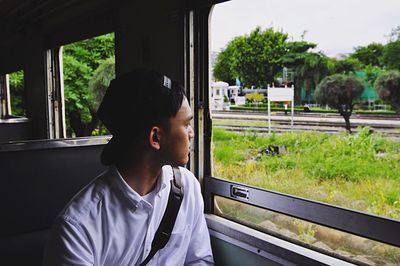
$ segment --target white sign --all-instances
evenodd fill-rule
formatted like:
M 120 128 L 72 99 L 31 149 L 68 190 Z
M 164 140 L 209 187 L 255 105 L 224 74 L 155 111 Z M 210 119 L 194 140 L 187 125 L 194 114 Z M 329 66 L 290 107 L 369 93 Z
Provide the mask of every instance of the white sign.
M 291 103 L 291 127 L 293 132 L 293 128 L 294 104 L 294 88 L 293 84 L 290 88 L 286 87 L 268 87 L 267 91 L 268 93 L 268 132 L 271 133 L 271 104 L 269 103 L 276 101 L 281 102 L 285 102 L 290 101 Z M 285 104 L 285 112 L 286 114 L 287 104 Z
M 292 88 L 283 87 L 279 88 L 275 87 L 271 87 L 269 88 L 268 89 L 268 100 L 271 101 L 293 101 L 294 95 L 294 89 Z

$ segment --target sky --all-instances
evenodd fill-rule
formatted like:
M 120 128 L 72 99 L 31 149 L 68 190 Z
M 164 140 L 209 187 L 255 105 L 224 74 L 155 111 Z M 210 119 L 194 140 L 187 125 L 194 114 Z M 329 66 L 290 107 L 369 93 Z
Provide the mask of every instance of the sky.
M 400 25 L 400 0 L 277 0 L 233 0 L 214 6 L 211 16 L 211 51 L 219 52 L 230 40 L 236 36 L 247 34 L 258 25 L 264 29 L 270 27 L 288 33 L 290 39 L 296 41 L 301 40 L 301 36 L 305 30 L 304 40 L 318 44 L 316 51 L 322 51 L 327 55 L 333 57 L 340 57 L 340 55 L 354 52 L 354 47 L 367 45 L 373 42 L 385 44 L 392 29 Z

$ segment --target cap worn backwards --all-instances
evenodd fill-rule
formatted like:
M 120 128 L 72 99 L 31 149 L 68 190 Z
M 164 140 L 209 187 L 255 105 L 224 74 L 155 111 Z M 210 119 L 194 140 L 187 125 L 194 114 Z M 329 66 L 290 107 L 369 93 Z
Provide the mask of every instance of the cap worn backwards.
M 166 118 L 174 116 L 179 108 L 184 96 L 184 91 L 182 87 L 171 80 L 170 78 L 155 71 L 140 68 L 120 76 L 113 80 L 108 88 L 97 112 L 98 117 L 113 136 L 113 137 L 103 150 L 102 157 L 103 164 L 112 164 L 127 146 L 128 142 L 133 142 L 134 140 L 144 136 L 149 128 Z

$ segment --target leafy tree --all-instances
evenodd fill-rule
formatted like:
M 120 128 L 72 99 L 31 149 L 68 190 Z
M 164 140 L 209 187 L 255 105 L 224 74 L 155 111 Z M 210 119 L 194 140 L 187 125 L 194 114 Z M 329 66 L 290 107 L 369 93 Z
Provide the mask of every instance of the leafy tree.
M 106 88 L 99 86 L 94 86 L 90 89 L 89 83 L 95 70 L 102 64 L 106 64 L 104 60 L 108 58 L 114 58 L 114 34 L 109 34 L 71 44 L 64 46 L 64 82 L 65 104 L 67 123 L 67 130 L 70 135 L 73 131 L 76 136 L 86 136 L 91 135 L 92 131 L 97 127 L 99 122 L 96 115 L 99 99 L 101 92 L 96 92 L 94 88 L 103 90 Z
M 115 77 L 115 57 L 111 57 L 102 61 L 99 66 L 94 73 L 91 80 L 89 82 L 89 90 L 91 91 L 93 96 L 92 105 L 96 111 L 100 105 L 102 99 L 103 99 L 105 92 L 108 87 L 110 83 Z M 110 134 L 108 131 L 98 119 L 98 127 L 92 131 L 92 135 L 101 135 Z M 97 115 L 96 118 L 97 120 Z
M 300 104 L 301 98 L 301 88 L 305 88 L 306 92 L 309 98 L 312 88 L 316 88 L 317 85 L 322 78 L 327 75 L 328 71 L 327 62 L 327 58 L 324 54 L 311 52 L 308 50 L 316 48 L 316 44 L 303 41 L 296 41 L 294 42 L 288 42 L 286 46 L 287 50 L 286 54 L 282 58 L 283 64 L 293 70 L 294 74 L 295 96 L 295 102 Z
M 287 59 L 283 60 L 288 63 L 290 63 L 290 59 L 288 58 L 292 58 L 294 59 L 294 61 L 299 58 L 297 57 L 300 56 L 304 53 L 309 52 L 310 49 L 313 49 L 317 47 L 317 44 L 304 41 L 294 41 L 290 42 L 287 42 L 286 48 L 287 50 L 287 54 L 283 57 Z
M 23 71 L 16 71 L 18 72 L 14 72 L 9 75 L 10 90 L 11 106 L 11 111 L 13 115 L 20 116 L 26 116 L 25 96 L 24 85 L 24 78 Z
M 234 45 L 228 45 L 226 49 L 220 52 L 217 57 L 216 62 L 214 66 L 213 72 L 214 78 L 218 80 L 227 82 L 230 84 L 234 84 L 236 78 L 233 69 L 233 55 Z
M 95 71 L 92 76 L 91 80 L 89 82 L 89 89 L 94 97 L 93 100 L 93 107 L 97 110 L 111 81 L 115 78 L 115 57 L 113 56 L 101 61 L 99 67 Z
M 400 72 L 395 70 L 393 70 L 385 73 L 378 77 L 374 85 L 378 92 L 380 98 L 386 102 L 390 104 L 397 113 L 400 113 Z
M 383 60 L 385 64 L 388 69 L 395 69 L 400 70 L 400 39 L 397 40 L 392 42 L 390 42 L 385 46 L 383 56 Z
M 89 136 L 91 131 L 90 129 L 95 127 L 96 123 L 96 119 L 94 118 L 95 112 L 92 107 L 91 101 L 92 97 L 90 91 L 88 91 L 88 84 L 91 77 L 92 69 L 86 64 L 79 61 L 73 56 L 66 55 L 63 59 L 64 63 L 64 86 L 65 108 L 67 120 L 67 130 L 70 135 L 72 130 L 75 132 L 76 136 Z
M 87 136 L 91 134 L 95 128 L 99 126 L 99 121 L 96 112 L 105 93 L 105 92 L 111 81 L 115 76 L 115 58 L 111 57 L 105 60 L 99 61 L 100 65 L 93 73 L 89 67 L 79 62 L 75 58 L 68 56 L 64 56 L 65 74 L 69 78 L 65 80 L 69 85 L 65 91 L 66 107 L 66 111 L 69 115 L 69 122 L 71 127 L 77 136 Z
M 396 26 L 398 27 L 392 28 L 391 32 L 388 36 L 389 38 L 389 42 L 394 42 L 392 41 L 400 40 L 400 26 Z
M 398 27 L 392 29 L 391 33 L 389 35 L 389 40 L 388 44 L 385 45 L 383 53 L 383 62 L 386 68 L 390 69 L 399 70 L 400 70 L 400 26 L 396 26 Z
M 334 74 L 347 74 L 354 73 L 362 68 L 359 60 L 351 57 L 346 57 L 348 58 L 341 59 L 329 58 L 328 66 L 329 70 L 329 73 Z
M 373 66 L 377 66 L 381 67 L 383 66 L 382 61 L 383 61 L 383 57 L 384 45 L 377 43 L 372 43 L 366 46 L 360 46 L 355 48 L 355 52 L 350 55 L 349 58 L 355 59 L 357 60 L 362 64 L 366 66 L 370 65 Z
M 74 57 L 81 62 L 84 62 L 93 70 L 97 69 L 101 61 L 107 58 L 114 56 L 115 52 L 114 46 L 114 34 L 113 33 L 109 34 L 103 35 L 97 37 L 84 40 L 74 43 L 66 45 L 63 50 L 64 55 L 69 55 Z
M 316 88 L 319 83 L 322 79 L 324 77 L 328 74 L 327 57 L 321 53 L 304 53 L 304 64 L 298 67 L 296 72 L 299 77 L 301 77 L 303 84 L 302 84 L 306 91 L 307 99 L 310 99 L 312 88 Z
M 271 28 L 264 30 L 257 26 L 249 35 L 241 36 L 235 38 L 229 42 L 226 49 L 218 55 L 214 71 L 214 76 L 216 77 L 232 79 L 238 77 L 246 84 L 260 86 L 272 82 L 275 76 L 283 67 L 281 58 L 286 53 L 286 45 L 285 43 L 288 35 L 282 32 L 276 32 Z M 229 74 L 221 75 L 222 69 L 228 70 Z M 224 53 L 225 50 L 229 50 L 228 51 Z
M 361 80 L 356 77 L 352 75 L 335 74 L 330 76 L 325 77 L 318 86 L 316 91 L 316 95 L 317 101 L 322 104 L 326 104 L 332 108 L 337 109 L 338 111 L 343 117 L 345 121 L 347 131 L 351 133 L 350 121 L 350 117 L 352 113 L 354 105 L 354 101 L 361 95 L 364 88 Z
M 385 70 L 381 70 L 383 69 L 377 66 L 368 65 L 363 69 L 363 73 L 364 71 L 366 75 L 366 79 L 369 84 L 373 85 L 375 81 L 384 71 Z
M 273 82 L 277 75 L 281 75 L 281 72 L 284 66 L 290 69 L 294 72 L 294 78 L 295 92 L 295 101 L 300 103 L 301 95 L 301 88 L 304 87 L 310 96 L 312 88 L 315 88 L 321 79 L 328 74 L 327 57 L 321 53 L 310 52 L 310 50 L 316 48 L 316 44 L 304 41 L 287 42 L 288 34 L 281 32 L 276 32 L 270 28 L 263 31 L 259 26 L 248 35 L 239 36 L 230 41 L 225 49 L 218 55 L 214 69 L 214 76 L 219 80 L 227 81 L 232 84 L 236 77 L 240 77 L 242 82 L 249 85 L 264 86 L 268 83 Z

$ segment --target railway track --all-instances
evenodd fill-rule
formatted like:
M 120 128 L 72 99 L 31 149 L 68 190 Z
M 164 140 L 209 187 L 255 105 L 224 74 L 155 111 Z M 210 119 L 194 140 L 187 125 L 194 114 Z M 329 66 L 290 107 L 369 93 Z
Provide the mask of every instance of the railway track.
M 377 115 L 357 113 L 353 113 L 351 118 L 356 119 L 362 119 L 383 120 L 387 120 L 400 121 L 400 115 Z M 236 110 L 224 111 L 216 110 L 211 111 L 214 115 L 227 114 L 251 115 L 267 116 L 267 111 L 252 111 Z M 309 117 L 314 118 L 312 117 L 323 118 L 342 118 L 340 114 L 336 113 L 317 113 L 295 112 L 295 117 Z M 271 112 L 277 116 L 285 116 L 284 112 L 279 111 L 277 112 Z M 288 112 L 287 116 L 290 116 L 290 112 Z
M 340 115 L 302 116 L 295 115 L 293 129 L 290 124 L 292 120 L 290 116 L 275 115 L 271 117 L 271 130 L 279 133 L 291 131 L 296 132 L 312 131 L 332 133 L 333 134 L 338 134 L 346 131 L 344 125 L 345 125 L 344 120 Z M 212 116 L 215 127 L 223 128 L 227 130 L 240 132 L 247 131 L 251 131 L 261 133 L 268 133 L 268 123 L 264 126 L 252 125 L 239 125 L 236 123 L 241 123 L 243 124 L 258 121 L 267 122 L 267 116 L 263 113 L 256 114 L 253 112 L 214 112 Z M 358 132 L 359 127 L 368 126 L 372 131 L 382 133 L 392 138 L 399 139 L 400 141 L 400 118 L 396 117 L 385 118 L 368 115 L 370 116 L 352 116 L 351 119 L 352 132 Z
M 302 132 L 311 131 L 329 133 L 334 134 L 338 134 L 343 133 L 346 131 L 344 128 L 330 127 L 304 127 L 294 126 L 292 130 L 289 124 L 288 126 L 276 126 L 271 128 L 272 132 L 280 133 L 289 132 Z M 249 126 L 227 125 L 216 125 L 213 127 L 222 128 L 229 131 L 242 132 L 249 131 L 257 133 L 266 134 L 268 133 L 268 127 L 256 126 Z M 392 131 L 384 131 L 377 129 L 370 129 L 373 131 L 382 133 L 391 138 L 400 140 L 400 132 Z M 359 131 L 359 128 L 352 128 L 352 132 L 355 133 Z

